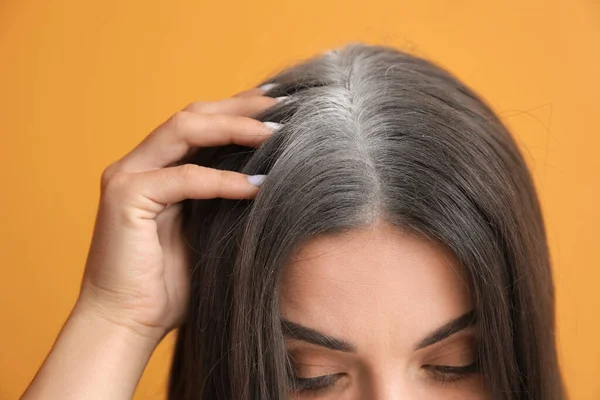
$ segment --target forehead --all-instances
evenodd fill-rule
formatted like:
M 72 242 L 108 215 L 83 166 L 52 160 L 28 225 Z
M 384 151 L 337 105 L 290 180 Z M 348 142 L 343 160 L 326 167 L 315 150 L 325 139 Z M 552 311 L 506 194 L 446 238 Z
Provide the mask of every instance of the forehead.
M 463 280 L 459 263 L 450 250 L 439 244 L 415 235 L 404 233 L 390 225 L 380 223 L 363 229 L 359 229 L 337 236 L 324 236 L 312 239 L 304 244 L 284 270 L 281 283 L 280 300 L 281 313 L 285 318 L 353 342 L 359 347 L 372 347 L 374 342 L 387 350 L 392 344 L 400 351 L 407 350 L 424 336 L 450 320 L 472 309 L 471 300 Z

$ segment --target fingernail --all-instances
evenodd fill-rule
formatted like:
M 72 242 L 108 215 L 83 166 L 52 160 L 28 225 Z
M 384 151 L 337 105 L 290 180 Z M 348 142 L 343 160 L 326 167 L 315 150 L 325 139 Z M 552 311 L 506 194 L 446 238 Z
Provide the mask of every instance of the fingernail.
M 279 85 L 277 84 L 279 83 L 269 83 L 259 86 L 259 90 L 260 89 L 266 92 L 267 91 Z
M 282 97 L 278 97 L 274 98 L 279 102 L 282 102 L 283 101 L 289 97 L 291 96 L 280 96 Z
M 248 176 L 248 181 L 252 184 L 256 186 L 261 186 L 265 179 L 267 175 L 250 175 L 252 176 Z
M 275 132 L 280 129 L 283 125 L 284 124 L 268 121 L 263 122 L 263 124 L 268 128 L 274 132 Z

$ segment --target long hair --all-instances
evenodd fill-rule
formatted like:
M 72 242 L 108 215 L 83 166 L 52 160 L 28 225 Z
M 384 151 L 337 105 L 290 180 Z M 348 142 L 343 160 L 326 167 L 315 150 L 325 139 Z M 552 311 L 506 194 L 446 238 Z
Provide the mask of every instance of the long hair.
M 190 302 L 188 318 L 178 331 L 169 384 L 169 400 L 270 400 L 287 398 L 289 366 L 283 339 L 278 300 L 279 280 L 283 268 L 303 241 L 316 235 L 335 234 L 372 224 L 378 219 L 447 245 L 464 268 L 481 333 L 478 354 L 482 372 L 494 399 L 532 399 L 557 400 L 565 398 L 556 352 L 554 294 L 545 229 L 535 188 L 526 164 L 512 136 L 485 101 L 453 75 L 434 63 L 387 46 L 354 42 L 295 64 L 260 83 L 278 83 L 266 93 L 267 97 L 290 96 L 254 118 L 285 124 L 257 149 L 236 145 L 200 149 L 188 162 L 213 168 L 268 175 L 257 196 L 251 200 L 212 199 L 183 201 L 184 232 L 192 253 Z

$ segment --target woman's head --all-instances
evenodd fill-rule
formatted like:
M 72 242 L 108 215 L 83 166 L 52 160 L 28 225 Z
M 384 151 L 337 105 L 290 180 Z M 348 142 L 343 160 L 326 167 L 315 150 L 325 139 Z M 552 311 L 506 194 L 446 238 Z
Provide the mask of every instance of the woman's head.
M 190 162 L 206 166 L 268 176 L 255 200 L 187 200 L 184 205 L 185 232 L 193 253 L 191 313 L 179 333 L 171 374 L 170 399 L 245 399 L 326 398 L 347 399 L 438 398 L 559 399 L 563 397 L 554 341 L 554 299 L 543 223 L 532 179 L 513 139 L 489 107 L 466 86 L 437 65 L 388 47 L 355 43 L 295 65 L 262 83 L 277 83 L 266 95 L 290 97 L 255 118 L 284 125 L 257 150 L 235 145 L 201 150 Z M 297 390 L 327 385 L 322 391 Z

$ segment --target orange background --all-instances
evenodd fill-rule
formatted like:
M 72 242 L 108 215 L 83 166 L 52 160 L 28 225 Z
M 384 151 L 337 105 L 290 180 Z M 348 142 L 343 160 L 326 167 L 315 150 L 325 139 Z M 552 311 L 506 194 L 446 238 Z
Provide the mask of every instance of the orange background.
M 99 179 L 103 168 L 133 147 L 155 126 L 191 101 L 223 98 L 250 86 L 289 63 L 353 40 L 393 45 L 429 58 L 451 70 L 486 97 L 516 135 L 535 176 L 547 220 L 557 288 L 560 355 L 571 399 L 600 399 L 600 254 L 597 241 L 600 222 L 600 123 L 598 118 L 600 99 L 600 2 L 592 0 L 428 1 L 375 0 L 233 1 L 98 1 L 59 0 L 49 1 L 0 1 L 0 174 L 2 189 L 0 200 L 0 311 L 3 319 L 0 334 L 0 399 L 16 399 L 23 392 L 52 345 L 75 300 L 91 236 L 99 192 Z M 138 388 L 136 399 L 163 399 L 174 334 L 170 334 L 156 350 Z

